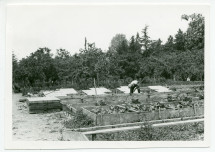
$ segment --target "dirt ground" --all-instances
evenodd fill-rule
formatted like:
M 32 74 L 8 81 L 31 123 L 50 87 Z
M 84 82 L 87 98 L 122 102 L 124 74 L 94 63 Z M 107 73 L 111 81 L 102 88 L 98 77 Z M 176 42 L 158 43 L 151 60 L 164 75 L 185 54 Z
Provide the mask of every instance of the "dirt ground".
M 45 140 L 49 141 L 53 141 L 60 140 L 60 132 L 59 132 L 62 128 L 63 127 L 61 122 L 65 119 L 64 116 L 63 112 L 54 112 L 38 114 L 29 114 L 27 110 L 27 106 L 25 102 L 19 102 L 19 99 L 22 97 L 21 94 L 13 94 L 13 109 L 12 116 L 13 122 L 12 126 L 13 134 L 13 140 L 24 141 L 38 141 L 40 140 L 45 141 Z

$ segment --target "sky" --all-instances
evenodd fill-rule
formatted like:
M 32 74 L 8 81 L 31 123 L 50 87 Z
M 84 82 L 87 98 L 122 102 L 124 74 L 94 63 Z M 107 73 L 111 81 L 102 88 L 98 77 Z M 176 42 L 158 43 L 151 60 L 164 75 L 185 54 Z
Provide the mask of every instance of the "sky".
M 156 40 L 160 38 L 165 44 L 169 35 L 175 35 L 180 27 L 185 32 L 188 26 L 188 22 L 184 20 L 181 20 L 181 15 L 184 14 L 202 13 L 204 16 L 202 6 L 192 5 L 193 6 L 185 5 L 10 5 L 7 7 L 6 36 L 6 50 L 14 52 L 18 59 L 28 56 L 39 48 L 43 47 L 47 47 L 51 49 L 53 54 L 55 54 L 56 50 L 60 48 L 68 50 L 71 54 L 78 53 L 80 48 L 84 48 L 84 42 L 85 36 L 90 43 L 95 42 L 96 47 L 100 48 L 105 51 L 110 45 L 111 39 L 117 34 L 125 34 L 128 40 L 139 31 L 141 36 L 141 31 L 147 24 L 149 27 L 148 34 L 152 40 Z

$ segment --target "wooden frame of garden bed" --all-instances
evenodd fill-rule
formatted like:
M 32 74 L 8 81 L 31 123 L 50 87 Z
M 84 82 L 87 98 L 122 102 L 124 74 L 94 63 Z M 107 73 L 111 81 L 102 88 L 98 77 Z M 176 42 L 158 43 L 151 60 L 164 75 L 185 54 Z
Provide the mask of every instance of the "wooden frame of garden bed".
M 129 123 L 145 121 L 158 120 L 175 118 L 192 117 L 197 116 L 204 115 L 204 107 L 202 106 L 197 107 L 196 108 L 195 103 L 193 107 L 180 108 L 182 109 L 176 110 L 170 109 L 162 110 L 164 111 L 159 110 L 148 112 L 131 112 L 127 113 L 109 114 L 100 114 L 98 115 L 94 113 L 87 109 L 92 108 L 94 107 L 83 107 L 83 113 L 90 117 L 94 122 L 96 126 L 112 125 L 116 124 Z
M 62 104 L 60 103 L 60 99 L 53 97 L 39 97 L 33 98 L 34 97 L 30 98 L 27 98 L 26 102 L 28 106 L 27 107 L 30 114 L 39 113 L 41 113 L 53 110 L 62 110 L 63 108 L 62 109 Z

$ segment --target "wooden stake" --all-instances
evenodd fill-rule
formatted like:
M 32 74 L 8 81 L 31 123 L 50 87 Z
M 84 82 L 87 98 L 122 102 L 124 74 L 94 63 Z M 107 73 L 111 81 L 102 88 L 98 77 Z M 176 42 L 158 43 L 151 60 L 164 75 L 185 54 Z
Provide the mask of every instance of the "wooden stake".
M 193 104 L 194 116 L 196 116 L 196 107 L 195 103 Z
M 96 134 L 92 134 L 92 141 L 95 141 L 96 137 Z

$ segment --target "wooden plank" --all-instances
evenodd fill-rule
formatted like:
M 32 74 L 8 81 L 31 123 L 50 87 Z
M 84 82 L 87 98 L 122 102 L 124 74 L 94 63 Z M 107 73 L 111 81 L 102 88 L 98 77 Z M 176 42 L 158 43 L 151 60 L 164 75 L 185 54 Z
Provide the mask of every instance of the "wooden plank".
M 120 127 L 125 127 L 139 125 L 143 125 L 146 123 L 144 122 L 137 122 L 133 123 L 126 123 L 113 125 L 97 126 L 85 128 L 74 129 L 77 131 L 81 131 L 81 132 L 85 131 L 89 131 L 101 129 L 115 128 Z M 168 119 L 158 120 L 148 121 L 147 123 L 153 124 L 157 123 L 172 122 L 179 121 L 182 119 L 180 118 L 174 118 L 172 119 Z M 195 119 L 204 118 L 204 117 L 202 114 L 201 116 L 189 117 L 184 117 L 183 120 L 190 120 Z
M 91 131 L 83 132 L 83 134 L 88 135 L 94 134 L 107 133 L 115 132 L 124 131 L 131 130 L 140 129 L 141 127 L 145 127 L 143 126 L 132 126 L 130 127 L 126 127 L 116 128 L 106 129 Z M 189 120 L 174 122 L 170 122 L 158 124 L 153 124 L 152 127 L 155 127 L 168 126 L 182 124 L 187 123 L 200 122 L 204 121 L 204 117 L 203 119 L 199 119 Z
M 30 97 L 32 98 L 27 98 L 27 101 L 30 103 L 37 103 L 50 102 L 60 102 L 60 99 L 53 97 Z

